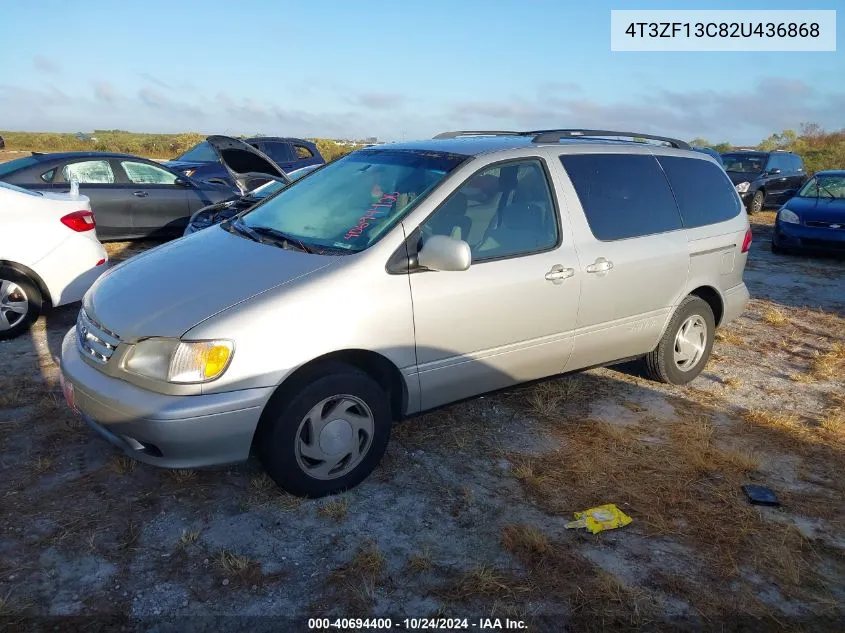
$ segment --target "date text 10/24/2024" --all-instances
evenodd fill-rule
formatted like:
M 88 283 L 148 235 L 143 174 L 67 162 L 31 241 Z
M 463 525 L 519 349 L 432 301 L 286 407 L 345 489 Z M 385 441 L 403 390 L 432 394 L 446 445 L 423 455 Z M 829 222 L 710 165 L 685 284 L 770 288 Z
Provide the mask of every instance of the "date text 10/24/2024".
M 477 620 L 473 620 L 466 618 L 406 618 L 395 621 L 389 618 L 309 618 L 308 623 L 309 630 L 388 630 L 392 629 L 421 630 L 442 630 L 446 631 L 463 630 L 505 631 L 512 630 L 527 630 L 527 624 L 522 620 L 506 618 L 481 618 Z

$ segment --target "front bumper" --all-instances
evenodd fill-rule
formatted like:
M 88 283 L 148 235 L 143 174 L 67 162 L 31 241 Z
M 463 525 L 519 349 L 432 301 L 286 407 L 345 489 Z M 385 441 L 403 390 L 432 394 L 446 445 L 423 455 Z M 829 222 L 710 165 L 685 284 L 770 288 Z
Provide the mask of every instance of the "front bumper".
M 791 250 L 809 250 L 845 253 L 845 228 L 836 229 L 817 227 L 810 227 L 800 224 L 787 223 L 776 221 L 773 236 L 773 243 L 778 247 Z
M 272 387 L 250 389 L 192 396 L 174 396 L 155 393 L 106 375 L 90 365 L 80 356 L 76 343 L 76 331 L 74 327 L 66 335 L 62 343 L 61 368 L 63 380 L 72 385 L 75 404 L 84 419 L 103 437 L 137 460 L 154 465 L 169 468 L 191 468 L 240 462 L 248 458 L 253 437 L 263 408 L 273 391 Z

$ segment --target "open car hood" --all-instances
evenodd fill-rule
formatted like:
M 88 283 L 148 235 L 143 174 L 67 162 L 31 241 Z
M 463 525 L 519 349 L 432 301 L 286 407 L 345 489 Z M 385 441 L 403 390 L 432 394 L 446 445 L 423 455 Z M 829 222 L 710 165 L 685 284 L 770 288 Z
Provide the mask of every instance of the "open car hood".
M 249 189 L 248 184 L 256 179 L 267 180 L 265 179 L 279 180 L 286 183 L 291 182 L 286 174 L 270 157 L 251 145 L 239 139 L 220 135 L 207 136 L 207 141 L 218 156 L 240 191 L 241 195 L 245 195 Z

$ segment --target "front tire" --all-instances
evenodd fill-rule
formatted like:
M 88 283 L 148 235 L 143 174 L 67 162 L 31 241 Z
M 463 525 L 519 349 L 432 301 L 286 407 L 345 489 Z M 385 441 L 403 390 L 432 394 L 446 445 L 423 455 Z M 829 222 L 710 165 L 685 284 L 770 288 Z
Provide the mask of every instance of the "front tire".
M 387 447 L 393 420 L 389 397 L 379 384 L 365 373 L 351 366 L 339 365 L 329 367 L 327 372 L 321 373 L 288 398 L 270 402 L 262 417 L 256 451 L 267 472 L 281 488 L 296 496 L 315 498 L 340 492 L 353 488 L 365 479 L 379 463 Z
M 781 255 L 787 254 L 788 251 L 782 247 L 777 245 L 773 238 L 771 244 L 771 253 Z
M 43 298 L 36 284 L 27 276 L 13 269 L 5 267 L 0 267 L 0 340 L 10 339 L 18 336 L 26 331 L 42 312 Z
M 749 208 L 749 213 L 757 213 L 762 211 L 763 209 L 765 195 L 762 190 L 759 190 L 754 193 Z
M 685 298 L 677 308 L 657 347 L 645 357 L 646 374 L 653 380 L 678 385 L 689 383 L 700 374 L 710 357 L 715 335 L 715 321 L 712 309 L 708 303 L 699 297 L 692 295 Z

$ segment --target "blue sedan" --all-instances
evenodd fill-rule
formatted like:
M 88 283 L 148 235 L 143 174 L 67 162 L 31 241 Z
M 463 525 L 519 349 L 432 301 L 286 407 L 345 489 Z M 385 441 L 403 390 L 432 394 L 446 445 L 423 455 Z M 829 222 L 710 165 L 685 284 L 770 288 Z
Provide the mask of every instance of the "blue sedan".
M 810 250 L 845 253 L 845 170 L 829 170 L 818 172 L 802 186 L 798 193 L 784 204 L 778 212 L 772 239 L 772 252 L 777 253 L 806 249 Z

